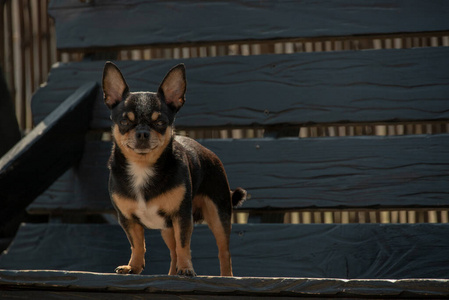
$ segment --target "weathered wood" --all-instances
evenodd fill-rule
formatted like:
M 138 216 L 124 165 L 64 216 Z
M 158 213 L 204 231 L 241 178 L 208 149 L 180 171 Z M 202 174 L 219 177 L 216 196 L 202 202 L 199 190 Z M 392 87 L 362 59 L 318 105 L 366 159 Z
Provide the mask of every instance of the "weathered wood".
M 449 271 L 449 226 L 445 224 L 392 224 L 234 225 L 231 234 L 231 248 L 235 276 L 272 276 L 263 278 L 241 278 L 141 276 L 71 272 L 78 271 L 112 272 L 115 267 L 128 261 L 130 252 L 127 237 L 118 225 L 25 224 L 20 230 L 8 252 L 0 257 L 0 272 L 0 289 L 6 289 L 5 297 L 47 297 L 113 299 L 123 296 L 144 297 L 149 293 L 162 299 L 172 296 L 193 299 L 233 297 L 366 297 L 371 298 L 448 297 Z M 224 57 L 184 60 L 188 69 L 188 99 L 177 120 L 177 127 L 259 126 L 270 129 L 290 124 L 317 123 L 442 120 L 449 120 L 449 48 L 320 53 L 245 57 Z M 205 140 L 200 141 L 221 156 L 233 186 L 246 187 L 252 196 L 243 209 L 265 209 L 415 207 L 449 207 L 448 187 L 449 135 L 436 136 L 304 139 Z M 449 4 L 442 1 L 390 1 L 370 0 L 357 5 L 343 0 L 317 2 L 215 1 L 210 2 L 180 1 L 53 1 L 50 9 L 56 18 L 59 49 L 115 50 L 121 45 L 166 44 L 236 40 L 336 36 L 406 32 L 435 32 L 449 29 Z M 52 213 L 71 211 L 84 212 L 102 212 L 112 210 L 108 199 L 106 162 L 111 143 L 88 142 L 82 150 L 86 122 L 67 122 L 82 131 L 64 136 L 48 149 L 30 152 L 39 166 L 40 174 L 30 169 L 24 175 L 42 180 L 61 173 L 69 165 L 57 155 L 70 153 L 72 162 L 83 152 L 81 163 L 64 174 L 31 208 Z M 86 82 L 99 82 L 104 62 L 96 61 L 60 65 L 53 69 L 48 85 L 37 93 L 32 104 L 36 122 L 44 119 L 67 97 Z M 132 90 L 155 90 L 166 71 L 181 60 L 118 62 Z M 193 263 L 198 274 L 219 275 L 216 242 L 206 225 L 197 225 L 192 240 Z M 169 254 L 158 231 L 148 230 L 146 234 L 148 249 L 144 274 L 166 274 L 169 266 Z M 90 129 L 110 128 L 109 112 L 103 105 L 101 89 L 95 92 L 95 83 L 90 83 L 89 97 L 96 97 Z M 23 198 L 33 196 L 21 176 L 6 186 Z M 67 139 L 74 141 L 71 148 L 54 147 Z M 8 210 L 0 210 L 0 220 L 8 220 Z M 59 168 L 48 166 L 49 157 Z
M 12 288 L 2 292 L 3 299 L 27 299 L 31 300 L 38 299 L 52 299 L 50 300 L 61 299 L 66 300 L 68 299 L 73 300 L 77 299 L 84 300 L 94 299 L 95 300 L 121 300 L 125 298 L 128 300 L 138 300 L 145 299 L 149 297 L 153 300 L 170 300 L 174 299 L 183 300 L 225 300 L 229 299 L 236 300 L 242 300 L 255 299 L 253 295 L 216 294 L 207 293 L 202 295 L 186 293 L 170 293 L 166 291 L 159 293 L 153 293 L 148 291 L 136 292 L 109 292 L 102 289 L 99 291 L 95 290 L 90 292 L 80 291 L 70 287 L 69 288 L 60 290 L 59 287 L 47 289 L 29 289 L 27 285 L 27 289 L 16 289 Z M 274 300 L 284 299 L 291 296 L 270 296 L 269 299 Z M 313 299 L 308 297 L 300 297 L 303 299 Z
M 232 188 L 239 186 L 245 187 L 252 198 L 243 204 L 242 209 L 294 209 L 315 208 L 438 207 L 449 207 L 449 174 L 447 170 L 449 163 L 449 135 L 429 136 L 361 137 L 306 139 L 287 138 L 283 139 L 219 140 L 201 140 L 200 142 L 218 155 L 224 164 Z M 29 212 L 40 213 L 52 213 L 68 211 L 87 212 L 113 211 L 107 191 L 108 172 L 106 165 L 110 152 L 111 142 L 90 142 L 86 144 L 85 154 L 78 168 L 72 169 L 58 180 L 29 207 Z
M 430 278 L 449 278 L 449 226 L 445 224 L 349 224 L 342 225 L 326 224 L 293 225 L 277 224 L 234 224 L 231 233 L 231 249 L 234 276 L 329 278 L 348 278 L 352 279 L 371 278 L 381 279 Z M 125 263 L 129 260 L 130 246 L 125 234 L 119 225 L 85 224 L 81 225 L 65 224 L 27 224 L 22 226 L 8 252 L 0 257 L 0 269 L 23 269 L 85 271 L 111 273 L 117 265 Z M 192 238 L 192 256 L 195 269 L 198 275 L 219 275 L 219 267 L 216 244 L 210 229 L 205 225 L 197 225 L 194 230 Z M 170 260 L 169 252 L 157 230 L 146 230 L 147 247 L 145 275 L 167 274 Z M 102 283 L 91 282 L 96 286 L 102 286 Z M 51 281 L 51 278 L 43 278 L 42 281 Z
M 206 277 L 186 278 L 175 276 L 154 276 L 116 275 L 82 272 L 42 271 L 28 270 L 30 271 L 0 270 L 0 286 L 8 290 L 1 293 L 5 295 L 21 296 L 27 299 L 36 299 L 29 296 L 36 295 L 44 295 L 49 300 L 57 297 L 75 299 L 122 299 L 125 294 L 127 299 L 141 299 L 149 296 L 153 299 L 173 299 L 174 295 L 178 299 L 247 299 L 251 296 L 260 296 L 272 299 L 299 296 L 303 299 L 316 299 L 317 296 L 326 297 L 348 298 L 357 297 L 383 299 L 391 297 L 398 298 L 407 298 L 424 297 L 428 298 L 449 296 L 448 286 L 449 280 L 445 279 L 432 280 L 427 279 L 385 280 L 376 279 L 368 280 L 357 280 L 298 278 L 263 278 L 259 277 L 243 278 Z
M 436 31 L 449 30 L 449 4 L 443 0 L 429 2 L 424 0 L 404 1 L 397 0 L 391 1 L 372 0 L 361 3 L 354 3 L 346 0 L 306 1 L 284 1 L 264 2 L 248 0 L 240 1 L 211 1 L 207 2 L 189 1 L 101 1 L 52 1 L 48 12 L 55 18 L 58 49 L 66 49 L 171 43 L 181 43 L 238 40 L 250 40 L 326 36 L 338 36 L 370 34 Z
M 84 146 L 85 133 L 87 132 L 91 109 L 97 84 L 92 82 L 82 86 L 62 103 L 27 135 L 0 159 L 0 197 L 1 201 L 0 218 L 0 226 L 6 225 L 13 216 L 21 212 L 56 179 L 76 161 L 81 157 Z
M 247 188 L 252 198 L 242 207 L 247 208 L 329 208 L 356 207 L 360 208 L 375 207 L 415 207 L 449 206 L 449 188 L 448 184 L 449 174 L 445 166 L 449 166 L 449 135 L 434 136 L 360 137 L 305 139 L 288 138 L 284 139 L 264 139 L 219 141 L 213 140 L 203 141 L 204 145 L 213 151 L 218 152 L 229 176 L 231 186 L 241 186 Z
M 399 120 L 436 120 L 449 118 L 449 47 L 396 50 L 320 53 L 303 53 L 284 55 L 269 55 L 246 57 L 233 56 L 179 60 L 131 61 L 117 61 L 132 91 L 147 90 L 155 91 L 166 72 L 176 63 L 185 62 L 187 69 L 187 102 L 178 114 L 176 124 L 179 128 L 184 127 L 269 125 L 351 121 L 360 122 Z M 83 83 L 92 80 L 100 83 L 104 61 L 61 64 L 52 69 L 47 86 L 39 90 L 32 100 L 33 115 L 36 121 L 42 120 L 59 103 Z M 105 107 L 99 90 L 94 108 L 91 128 L 110 128 L 109 110 Z

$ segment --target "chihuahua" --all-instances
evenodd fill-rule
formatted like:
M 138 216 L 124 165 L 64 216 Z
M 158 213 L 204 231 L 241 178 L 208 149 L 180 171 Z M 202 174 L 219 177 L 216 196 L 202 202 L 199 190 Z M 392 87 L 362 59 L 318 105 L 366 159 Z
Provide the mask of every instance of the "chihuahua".
M 131 245 L 131 257 L 128 264 L 116 268 L 116 272 L 122 274 L 140 274 L 145 266 L 145 248 L 144 228 L 160 229 L 162 237 L 170 252 L 171 262 L 168 275 L 196 276 L 192 263 L 190 245 L 194 222 L 205 220 L 213 233 L 217 242 L 221 276 L 233 276 L 229 247 L 232 210 L 246 199 L 246 191 L 241 188 L 231 191 L 223 165 L 216 155 L 191 138 L 174 135 L 174 122 L 176 114 L 185 102 L 186 83 L 185 66 L 180 64 L 172 68 L 162 81 L 157 92 L 130 92 L 127 83 L 117 66 L 110 62 L 105 63 L 102 81 L 105 105 L 111 110 L 113 146 L 108 165 L 110 171 L 109 184 L 109 192 L 113 205 L 117 212 L 119 222 L 126 234 Z

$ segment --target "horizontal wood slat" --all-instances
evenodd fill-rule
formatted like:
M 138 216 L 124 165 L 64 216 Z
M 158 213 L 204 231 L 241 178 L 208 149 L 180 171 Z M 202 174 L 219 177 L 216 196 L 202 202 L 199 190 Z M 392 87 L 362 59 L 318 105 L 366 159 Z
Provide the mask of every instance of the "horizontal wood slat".
M 289 208 L 324 207 L 328 208 L 343 207 L 379 207 L 449 206 L 449 188 L 447 184 L 449 173 L 443 166 L 449 166 L 449 135 L 427 137 L 417 136 L 382 138 L 384 137 L 361 137 L 306 139 L 280 139 L 228 140 L 229 146 L 214 140 L 202 142 L 205 146 L 218 153 L 223 162 L 228 173 L 231 186 L 241 186 L 247 188 L 252 197 L 244 207 L 253 208 Z
M 176 63 L 185 62 L 187 69 L 187 102 L 179 112 L 176 123 L 178 127 L 265 125 L 353 121 L 362 122 L 398 120 L 449 119 L 449 47 L 416 49 L 298 54 L 200 58 L 179 60 L 125 61 L 118 62 L 132 91 L 147 90 L 155 91 L 167 71 Z M 48 114 L 65 98 L 84 82 L 93 80 L 101 83 L 103 61 L 61 64 L 52 69 L 47 86 L 39 90 L 33 98 L 32 105 L 34 117 L 37 123 Z M 99 92 L 94 108 L 91 128 L 110 128 L 109 111 L 103 103 L 102 92 Z
M 0 270 L 0 287 L 4 288 L 2 295 L 7 298 L 17 298 L 36 299 L 52 297 L 57 298 L 108 300 L 113 300 L 127 298 L 132 299 L 149 298 L 159 300 L 165 300 L 171 298 L 197 300 L 213 300 L 228 299 L 241 300 L 262 297 L 275 300 L 284 299 L 290 299 L 295 296 L 310 299 L 318 297 L 343 298 L 358 298 L 380 299 L 391 298 L 398 299 L 423 298 L 444 298 L 449 296 L 448 279 L 360 279 L 314 278 L 237 277 L 231 278 L 223 277 L 201 276 L 191 278 L 163 275 L 120 275 L 100 273 L 69 271 L 41 270 Z
M 57 47 L 61 49 L 138 45 L 236 40 L 289 38 L 298 37 L 337 36 L 449 30 L 449 4 L 445 1 L 426 1 L 422 0 L 406 1 L 389 1 L 373 0 L 356 3 L 347 0 L 305 1 L 255 1 L 251 0 L 237 1 L 137 1 L 86 1 L 72 0 L 70 1 L 52 1 L 49 8 L 49 14 L 55 18 L 57 39 Z
M 253 225 L 245 224 L 234 224 L 231 233 L 230 246 L 235 276 L 280 277 L 337 278 L 353 278 L 399 279 L 410 278 L 449 278 L 449 226 L 445 224 L 386 225 L 370 224 L 354 224 L 338 225 L 324 224 L 302 225 L 266 224 Z M 119 225 L 32 224 L 25 224 L 20 230 L 8 253 L 0 257 L 0 269 L 22 269 L 84 271 L 112 273 L 115 267 L 128 261 L 130 253 L 129 243 L 124 232 Z M 209 228 L 205 225 L 199 225 L 194 228 L 191 245 L 194 268 L 199 275 L 219 275 L 219 268 L 216 244 Z M 147 249 L 145 275 L 160 274 L 167 274 L 169 267 L 169 252 L 157 230 L 146 231 Z M 122 283 L 126 286 L 126 280 Z
M 421 207 L 449 207 L 449 174 L 447 170 L 449 163 L 449 135 L 435 135 L 431 136 L 375 137 L 360 137 L 305 139 L 293 138 L 277 139 L 202 140 L 201 143 L 216 153 L 224 164 L 232 188 L 239 186 L 246 188 L 252 198 L 245 202 L 241 209 L 283 209 L 332 208 Z M 112 211 L 107 189 L 108 172 L 106 164 L 110 151 L 110 142 L 91 142 L 86 145 L 85 154 L 79 167 L 68 172 L 57 181 L 28 208 L 30 212 L 39 213 L 63 211 L 93 212 Z

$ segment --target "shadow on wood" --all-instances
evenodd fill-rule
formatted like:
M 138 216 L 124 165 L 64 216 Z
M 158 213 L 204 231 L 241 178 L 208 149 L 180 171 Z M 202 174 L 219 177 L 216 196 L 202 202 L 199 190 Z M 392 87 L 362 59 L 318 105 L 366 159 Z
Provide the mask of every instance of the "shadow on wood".
M 26 207 L 56 179 L 76 161 L 81 157 L 84 146 L 84 141 L 90 118 L 92 105 L 96 95 L 97 83 L 90 82 L 82 86 L 62 103 L 27 135 L 21 140 L 7 153 L 0 160 L 0 197 L 1 201 L 0 216 L 0 229 L 4 228 L 13 217 L 24 211 Z

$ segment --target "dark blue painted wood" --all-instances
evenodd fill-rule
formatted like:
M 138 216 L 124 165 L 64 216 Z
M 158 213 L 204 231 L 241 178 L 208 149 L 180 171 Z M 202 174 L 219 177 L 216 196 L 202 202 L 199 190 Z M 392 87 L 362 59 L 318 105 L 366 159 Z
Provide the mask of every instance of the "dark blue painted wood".
M 345 208 L 390 207 L 449 207 L 449 135 L 429 136 L 321 138 L 317 139 L 302 139 L 288 138 L 284 139 L 218 140 L 204 140 L 200 142 L 216 153 L 223 162 L 232 188 L 240 186 L 248 190 L 252 198 L 242 205 L 243 209 Z M 72 211 L 83 212 L 94 212 L 113 211 L 109 200 L 107 188 L 108 172 L 106 165 L 110 152 L 110 142 L 91 142 L 86 145 L 85 154 L 79 167 L 70 171 L 57 181 L 30 206 L 29 211 L 40 212 Z
M 449 2 L 441 0 L 435 1 L 415 0 L 411 1 L 395 0 L 386 1 L 374 0 L 359 2 L 345 0 L 307 1 L 257 1 L 253 0 L 203 1 L 192 0 L 186 1 L 137 1 L 103 0 L 87 1 L 72 0 L 68 1 L 52 1 L 48 11 L 56 20 L 57 48 L 109 47 L 114 46 L 219 41 L 308 37 L 337 36 L 435 31 L 449 30 Z
M 449 278 L 449 226 L 445 224 L 350 224 L 343 225 L 331 224 L 289 225 L 285 224 L 234 224 L 231 231 L 230 248 L 235 276 L 281 277 L 329 278 L 387 278 Z M 112 273 L 117 266 L 128 262 L 130 253 L 129 243 L 124 232 L 119 225 L 27 224 L 21 228 L 8 253 L 0 257 L 0 269 L 27 269 L 83 271 Z M 199 275 L 219 275 L 219 265 L 215 240 L 207 225 L 199 225 L 194 228 L 191 245 L 194 268 Z M 145 275 L 168 273 L 170 256 L 158 230 L 146 231 L 147 249 Z
M 175 293 L 177 299 L 204 300 L 223 300 L 227 299 L 242 300 L 259 297 L 276 300 L 297 298 L 310 299 L 327 297 L 332 298 L 390 298 L 399 299 L 422 298 L 447 298 L 449 294 L 447 287 L 449 283 L 449 279 L 367 279 L 312 278 L 258 277 L 226 277 L 204 276 L 191 278 L 163 275 L 156 276 L 152 275 L 143 276 L 123 275 L 74 271 L 38 270 L 0 270 L 0 286 L 4 288 L 2 296 L 13 299 L 17 298 L 38 299 L 51 297 L 55 299 L 62 299 L 73 298 L 101 300 L 138 299 L 151 297 L 151 299 L 162 300 L 173 298 Z
M 449 47 L 399 50 L 366 51 L 331 53 L 302 53 L 287 55 L 269 55 L 246 57 L 222 57 L 176 60 L 135 61 L 117 62 L 123 73 L 132 91 L 156 91 L 160 82 L 168 70 L 177 63 L 185 62 L 187 70 L 187 99 L 176 120 L 177 127 L 234 126 L 292 124 L 353 121 L 358 122 L 399 120 L 428 120 L 449 119 Z M 33 116 L 38 122 L 52 111 L 56 105 L 84 82 L 92 80 L 100 83 L 104 61 L 62 64 L 52 69 L 47 86 L 38 91 L 32 101 Z M 91 128 L 110 129 L 111 123 L 108 110 L 102 101 L 102 92 L 98 92 Z

